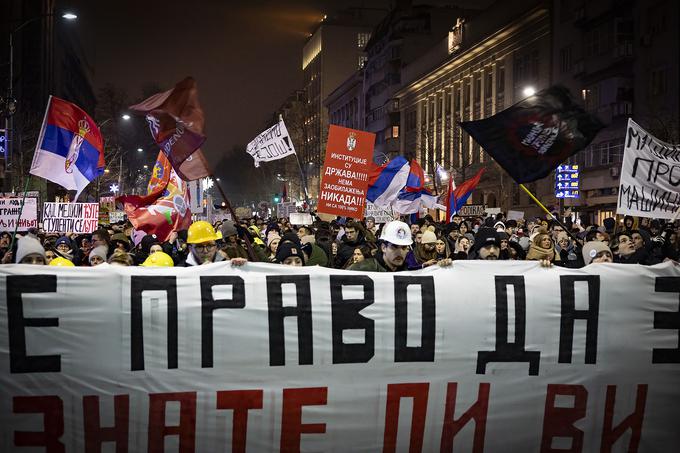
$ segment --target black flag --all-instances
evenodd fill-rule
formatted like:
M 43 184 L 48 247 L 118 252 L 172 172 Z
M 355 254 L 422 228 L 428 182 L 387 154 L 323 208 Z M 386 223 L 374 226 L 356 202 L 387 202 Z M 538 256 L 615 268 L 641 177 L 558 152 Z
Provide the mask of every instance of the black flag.
M 583 110 L 575 101 L 567 89 L 561 86 L 553 86 L 523 100 L 489 118 L 459 123 L 461 127 L 519 183 L 531 182 L 548 176 L 552 170 L 578 151 L 586 147 L 604 126 L 600 120 Z

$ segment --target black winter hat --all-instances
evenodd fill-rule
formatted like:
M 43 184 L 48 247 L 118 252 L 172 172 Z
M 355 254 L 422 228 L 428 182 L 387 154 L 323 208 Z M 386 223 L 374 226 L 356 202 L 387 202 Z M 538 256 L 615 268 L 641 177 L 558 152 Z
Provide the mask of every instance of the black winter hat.
M 474 251 L 477 251 L 484 246 L 493 245 L 500 247 L 500 239 L 498 233 L 492 228 L 486 228 L 484 227 L 479 229 L 474 239 L 474 246 L 473 244 Z
M 291 256 L 296 256 L 300 258 L 304 265 L 305 259 L 302 249 L 300 245 L 289 242 L 285 243 L 281 242 L 278 247 L 275 259 L 278 263 L 282 263 L 287 258 Z

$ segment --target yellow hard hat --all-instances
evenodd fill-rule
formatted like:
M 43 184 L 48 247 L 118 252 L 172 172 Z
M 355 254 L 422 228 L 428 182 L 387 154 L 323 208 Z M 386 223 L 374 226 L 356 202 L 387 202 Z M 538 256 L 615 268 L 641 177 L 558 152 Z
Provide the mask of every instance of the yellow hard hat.
M 173 259 L 167 254 L 163 252 L 155 252 L 148 256 L 146 260 L 140 266 L 151 267 L 173 267 L 174 265 Z
M 75 265 L 69 260 L 65 258 L 61 257 L 56 257 L 48 264 L 51 266 L 56 266 L 71 267 L 75 267 Z
M 221 232 L 216 232 L 212 225 L 206 221 L 197 221 L 192 223 L 188 230 L 187 243 L 194 244 L 218 240 L 223 238 Z

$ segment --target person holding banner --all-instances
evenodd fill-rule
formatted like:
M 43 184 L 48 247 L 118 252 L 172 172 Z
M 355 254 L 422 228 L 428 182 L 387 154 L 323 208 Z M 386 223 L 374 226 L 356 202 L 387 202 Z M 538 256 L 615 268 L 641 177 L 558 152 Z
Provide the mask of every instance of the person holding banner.
M 395 272 L 408 270 L 406 263 L 406 257 L 413 242 L 409 226 L 405 222 L 395 220 L 384 225 L 379 241 L 380 245 L 379 249 L 373 257 L 351 265 L 348 269 L 350 270 L 376 272 Z

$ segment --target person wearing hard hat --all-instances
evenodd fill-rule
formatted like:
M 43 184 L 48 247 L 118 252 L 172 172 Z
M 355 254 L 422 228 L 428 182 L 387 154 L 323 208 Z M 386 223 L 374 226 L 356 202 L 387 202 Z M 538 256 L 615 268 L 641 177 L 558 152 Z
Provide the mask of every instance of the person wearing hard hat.
M 187 240 L 190 252 L 185 262 L 185 266 L 193 266 L 222 261 L 225 260 L 223 256 L 217 253 L 217 241 L 222 239 L 222 234 L 216 231 L 210 223 L 206 221 L 196 221 L 189 226 Z
M 144 262 L 139 266 L 150 267 L 173 267 L 174 263 L 171 256 L 163 252 L 155 252 L 148 256 Z
M 222 239 L 222 233 L 216 231 L 210 223 L 206 221 L 198 221 L 191 224 L 188 230 L 187 239 L 190 252 L 184 264 L 187 267 L 222 261 L 226 260 L 221 254 L 217 253 L 217 241 Z M 234 265 L 241 265 L 248 261 L 240 258 L 233 258 L 230 262 Z
M 61 257 L 55 257 L 50 261 L 48 265 L 50 266 L 71 267 L 75 267 L 75 265 L 69 260 L 65 258 Z
M 382 272 L 394 272 L 407 270 L 405 259 L 413 242 L 409 226 L 404 222 L 395 220 L 386 224 L 379 239 L 379 248 L 374 257 L 352 264 L 348 269 L 352 270 Z

